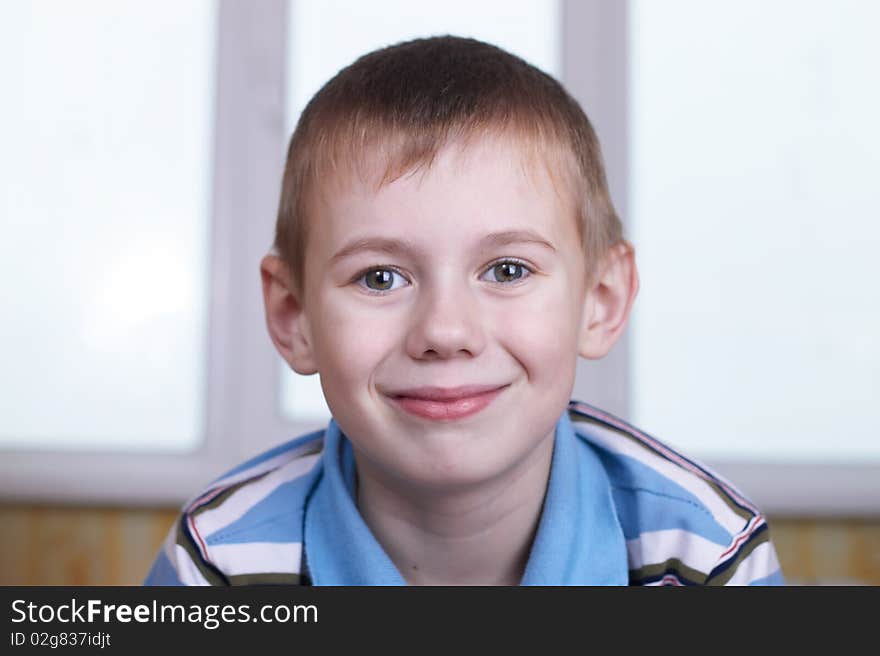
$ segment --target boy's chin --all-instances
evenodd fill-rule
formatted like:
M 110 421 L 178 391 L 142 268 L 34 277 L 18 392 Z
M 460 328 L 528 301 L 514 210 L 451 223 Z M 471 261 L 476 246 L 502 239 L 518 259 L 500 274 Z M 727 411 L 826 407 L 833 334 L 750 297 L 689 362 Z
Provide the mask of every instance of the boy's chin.
M 397 470 L 398 475 L 414 493 L 446 495 L 453 495 L 475 491 L 480 488 L 503 482 L 505 477 L 513 475 L 526 460 L 527 455 L 519 453 L 506 453 L 488 444 L 479 449 L 457 447 L 446 451 L 439 449 L 432 449 L 428 455 L 417 462 L 399 463 Z M 490 454 L 485 452 L 485 447 L 489 447 Z

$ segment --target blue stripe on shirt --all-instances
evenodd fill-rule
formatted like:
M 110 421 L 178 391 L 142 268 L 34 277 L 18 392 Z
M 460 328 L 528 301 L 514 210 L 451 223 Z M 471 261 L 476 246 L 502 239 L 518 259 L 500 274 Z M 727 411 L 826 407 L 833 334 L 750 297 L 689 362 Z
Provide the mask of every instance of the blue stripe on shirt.
M 732 536 L 691 492 L 662 474 L 633 458 L 618 453 L 613 454 L 600 448 L 599 453 L 612 485 L 612 491 L 626 540 L 637 538 L 641 533 L 669 529 L 684 529 L 722 546 L 729 544 Z
M 174 567 L 163 550 L 158 555 L 145 580 L 144 585 L 151 586 L 182 586 L 183 584 L 180 580 Z
M 296 519 L 302 515 L 302 507 L 292 507 L 291 500 L 303 499 L 313 484 L 312 476 L 307 472 L 300 477 L 282 484 L 267 496 L 249 508 L 243 516 L 205 537 L 205 542 L 211 545 L 220 544 L 239 544 L 251 542 L 300 542 L 302 538 L 302 524 Z
M 783 576 L 781 570 L 776 570 L 775 572 L 765 577 L 752 581 L 748 586 L 782 586 L 786 584 Z

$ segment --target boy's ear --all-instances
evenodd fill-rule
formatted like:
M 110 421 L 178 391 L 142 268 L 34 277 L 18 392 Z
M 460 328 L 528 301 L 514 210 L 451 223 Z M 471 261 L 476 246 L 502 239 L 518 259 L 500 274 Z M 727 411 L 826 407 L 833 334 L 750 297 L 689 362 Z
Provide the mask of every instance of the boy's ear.
M 286 362 L 299 374 L 309 375 L 317 372 L 313 352 L 311 336 L 301 303 L 296 296 L 288 268 L 277 255 L 267 255 L 261 261 L 260 268 L 263 296 L 268 330 L 275 346 Z
M 587 290 L 579 341 L 579 356 L 590 359 L 598 359 L 604 357 L 620 337 L 627 323 L 632 305 L 640 287 L 633 246 L 625 241 L 621 241 L 608 251 L 598 270 L 591 287 Z

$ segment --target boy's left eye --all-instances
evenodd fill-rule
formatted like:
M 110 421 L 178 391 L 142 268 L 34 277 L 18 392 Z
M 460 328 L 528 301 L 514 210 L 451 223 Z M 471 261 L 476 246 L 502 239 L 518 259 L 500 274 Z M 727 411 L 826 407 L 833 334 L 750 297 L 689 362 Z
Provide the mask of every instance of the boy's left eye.
M 485 279 L 486 274 L 491 282 L 506 283 L 513 283 L 528 277 L 531 273 L 531 269 L 524 264 L 514 260 L 503 260 L 495 263 L 489 267 L 484 275 L 481 279 Z

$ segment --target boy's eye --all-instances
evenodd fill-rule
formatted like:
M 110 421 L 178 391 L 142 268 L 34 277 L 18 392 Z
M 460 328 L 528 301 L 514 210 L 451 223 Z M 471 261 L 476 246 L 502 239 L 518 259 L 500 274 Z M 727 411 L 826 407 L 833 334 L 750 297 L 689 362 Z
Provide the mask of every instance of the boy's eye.
M 531 272 L 528 267 L 518 261 L 507 260 L 496 263 L 489 268 L 486 273 L 490 276 L 490 281 L 502 283 L 510 283 L 527 277 Z
M 395 277 L 403 282 L 403 277 L 397 272 L 391 269 L 379 267 L 365 271 L 359 278 L 358 281 L 363 281 L 363 285 L 369 290 L 383 292 L 393 290 L 403 285 L 399 284 L 395 285 Z

